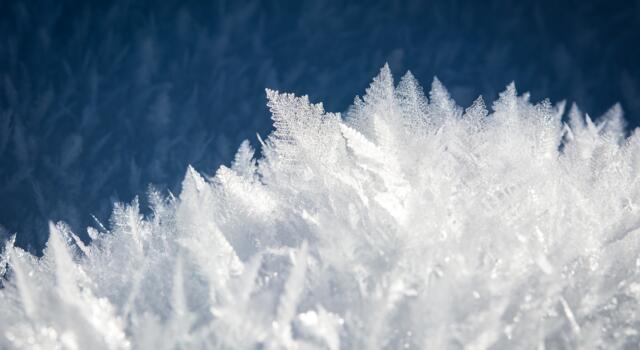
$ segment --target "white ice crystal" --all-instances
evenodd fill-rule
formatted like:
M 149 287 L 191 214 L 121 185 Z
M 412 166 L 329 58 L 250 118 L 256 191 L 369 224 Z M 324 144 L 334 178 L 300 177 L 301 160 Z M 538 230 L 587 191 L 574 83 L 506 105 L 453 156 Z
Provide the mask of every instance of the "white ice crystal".
M 144 218 L 137 202 L 115 206 L 109 229 L 88 229 L 93 241 L 87 246 L 62 223 L 51 224 L 49 242 L 42 258 L 37 258 L 8 243 L 1 257 L 0 267 L 5 276 L 0 294 L 0 348 L 19 349 L 339 349 L 415 348 L 426 349 L 490 349 L 627 348 L 640 343 L 640 133 L 626 137 L 621 108 L 616 105 L 596 122 L 573 106 L 564 122 L 564 104 L 532 103 L 510 84 L 488 112 L 481 97 L 467 109 L 459 108 L 436 78 L 427 98 L 410 72 L 396 86 L 386 65 L 362 99 L 358 98 L 346 116 L 325 112 L 321 104 L 311 104 L 308 98 L 266 90 L 276 130 L 262 143 L 262 157 L 256 160 L 250 143 L 243 142 L 230 169 L 223 165 L 211 179 L 188 168 L 179 198 L 149 191 L 152 214 Z

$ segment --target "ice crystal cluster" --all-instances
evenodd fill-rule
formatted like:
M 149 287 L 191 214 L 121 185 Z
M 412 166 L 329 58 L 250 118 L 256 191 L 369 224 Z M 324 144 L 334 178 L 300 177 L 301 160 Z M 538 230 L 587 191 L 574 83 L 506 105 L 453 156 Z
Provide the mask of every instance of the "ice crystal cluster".
M 481 97 L 466 109 L 457 106 L 436 78 L 427 97 L 410 72 L 396 86 L 386 65 L 362 98 L 357 98 L 345 116 L 325 112 L 321 104 L 311 104 L 308 98 L 266 90 L 276 130 L 261 143 L 262 156 L 257 158 L 247 140 L 241 145 L 231 167 L 221 166 L 212 178 L 188 168 L 179 197 L 149 191 L 152 215 L 141 215 L 138 202 L 115 205 L 109 226 L 87 229 L 93 241 L 85 245 L 64 223 L 50 224 L 50 238 L 41 259 L 7 243 L 2 256 L 3 287 L 0 291 L 0 349 L 401 349 L 502 349 L 629 348 L 640 343 L 640 176 L 640 133 L 626 137 L 621 108 L 617 105 L 595 122 L 573 106 L 565 116 L 563 104 L 531 103 L 527 94 L 519 95 L 510 84 L 488 111 Z

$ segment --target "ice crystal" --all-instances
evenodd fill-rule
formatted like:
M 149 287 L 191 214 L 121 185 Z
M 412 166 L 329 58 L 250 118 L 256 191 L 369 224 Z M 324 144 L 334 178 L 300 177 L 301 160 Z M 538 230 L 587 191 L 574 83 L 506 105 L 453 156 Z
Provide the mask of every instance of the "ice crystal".
M 262 143 L 262 158 L 256 159 L 249 141 L 243 142 L 230 169 L 222 165 L 213 178 L 205 177 L 189 166 L 178 198 L 149 190 L 152 215 L 142 216 L 137 202 L 116 205 L 108 228 L 88 229 L 93 241 L 86 246 L 64 223 L 50 224 L 50 239 L 42 258 L 37 258 L 8 242 L 1 257 L 0 267 L 5 276 L 0 294 L 0 348 L 47 349 L 328 348 L 374 349 L 379 348 L 471 349 L 554 348 L 624 348 L 640 343 L 640 185 L 640 137 L 637 131 L 627 137 L 619 104 L 595 122 L 573 105 L 565 121 L 564 104 L 531 103 L 527 94 L 519 95 L 511 83 L 488 111 L 481 97 L 466 109 L 457 106 L 439 80 L 434 79 L 428 98 L 410 72 L 396 86 L 386 65 L 361 98 L 357 98 L 345 116 L 325 112 L 322 104 L 311 104 L 308 98 L 266 90 L 276 130 Z M 83 146 L 70 140 L 71 150 Z

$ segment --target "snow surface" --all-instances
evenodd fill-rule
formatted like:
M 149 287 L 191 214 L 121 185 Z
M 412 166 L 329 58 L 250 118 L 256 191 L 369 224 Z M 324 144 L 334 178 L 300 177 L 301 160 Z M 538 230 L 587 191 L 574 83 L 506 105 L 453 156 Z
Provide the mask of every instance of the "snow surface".
M 152 215 L 141 215 L 138 200 L 115 206 L 109 226 L 88 229 L 93 241 L 86 246 L 64 223 L 50 223 L 50 238 L 41 259 L 7 243 L 0 264 L 5 277 L 0 294 L 0 349 L 191 349 L 214 348 L 243 349 L 371 349 L 384 348 L 459 349 L 500 349 L 629 348 L 640 343 L 640 175 L 640 134 L 637 130 L 627 137 L 621 108 L 617 105 L 595 122 L 573 105 L 563 123 L 564 104 L 530 103 L 528 94 L 518 95 L 514 84 L 510 84 L 488 111 L 481 97 L 465 110 L 457 105 L 436 78 L 427 97 L 410 72 L 396 86 L 386 65 L 361 98 L 357 98 L 345 116 L 326 112 L 321 104 L 310 104 L 308 97 L 266 90 L 275 130 L 262 144 L 262 156 L 257 159 L 248 140 L 242 143 L 230 168 L 222 165 L 211 179 L 188 167 L 179 197 L 149 190 Z

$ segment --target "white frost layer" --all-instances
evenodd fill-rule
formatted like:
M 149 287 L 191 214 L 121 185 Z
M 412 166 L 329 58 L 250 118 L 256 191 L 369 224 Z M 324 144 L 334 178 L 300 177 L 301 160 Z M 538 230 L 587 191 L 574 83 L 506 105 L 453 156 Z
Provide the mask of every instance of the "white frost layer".
M 358 97 L 344 119 L 301 97 L 267 90 L 276 130 L 262 144 L 263 157 L 256 161 L 248 141 L 242 144 L 231 168 L 221 167 L 213 178 L 205 178 L 189 167 L 178 199 L 150 192 L 153 215 L 142 217 L 137 203 L 115 206 L 110 229 L 89 229 L 94 242 L 85 246 L 63 223 L 51 224 L 51 236 L 43 258 L 36 258 L 8 242 L 0 261 L 0 272 L 6 275 L 0 295 L 0 349 L 183 349 L 196 348 L 333 349 L 420 348 L 429 349 L 620 348 L 640 343 L 640 241 L 640 137 L 638 131 L 626 139 L 621 109 L 616 105 L 595 123 L 573 106 L 563 124 L 564 105 L 530 104 L 527 95 L 518 96 L 512 83 L 488 112 L 481 98 L 465 110 L 457 106 L 438 80 L 434 80 L 428 99 L 409 72 L 395 88 L 389 69 L 385 66 L 362 99 Z

